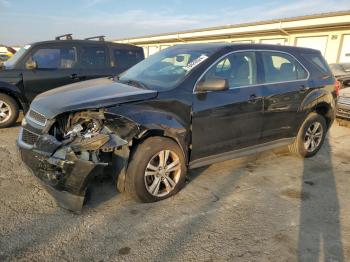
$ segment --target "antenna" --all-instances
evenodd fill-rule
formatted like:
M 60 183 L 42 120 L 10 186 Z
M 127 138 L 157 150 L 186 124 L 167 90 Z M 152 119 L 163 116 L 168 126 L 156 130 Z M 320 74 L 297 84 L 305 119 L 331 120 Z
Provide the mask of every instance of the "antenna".
M 103 35 L 99 36 L 97 36 L 85 38 L 84 40 L 88 40 L 97 39 L 100 41 L 104 41 L 105 40 L 105 36 Z
M 55 40 L 63 40 L 61 39 L 65 37 L 66 40 L 72 40 L 73 38 L 72 39 L 72 34 L 65 34 L 63 35 L 62 35 L 55 37 Z

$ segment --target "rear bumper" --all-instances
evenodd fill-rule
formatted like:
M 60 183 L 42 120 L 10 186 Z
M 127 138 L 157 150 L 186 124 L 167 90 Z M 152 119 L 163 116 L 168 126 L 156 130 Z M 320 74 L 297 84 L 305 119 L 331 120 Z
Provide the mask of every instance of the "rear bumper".
M 350 119 L 350 105 L 338 103 L 337 106 L 337 111 L 336 113 L 337 117 L 343 118 Z
M 52 141 L 39 138 L 41 141 L 33 146 L 24 143 L 21 139 L 22 128 L 17 143 L 19 156 L 31 173 L 37 178 L 38 178 L 45 188 L 55 199 L 60 206 L 66 209 L 76 212 L 80 212 L 83 205 L 87 186 L 96 173 L 101 170 L 101 166 L 89 161 L 82 160 L 76 157 L 75 153 L 68 146 L 57 146 L 57 148 L 53 150 Z

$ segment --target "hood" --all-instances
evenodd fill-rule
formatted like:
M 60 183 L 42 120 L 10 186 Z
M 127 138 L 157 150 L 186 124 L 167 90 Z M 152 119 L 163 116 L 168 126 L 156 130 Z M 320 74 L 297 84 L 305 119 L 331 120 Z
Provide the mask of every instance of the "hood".
M 37 96 L 33 101 L 31 105 L 32 109 L 44 115 L 48 118 L 53 118 L 59 114 L 66 112 L 88 109 L 99 108 L 110 106 L 127 102 L 131 102 L 153 98 L 157 96 L 157 91 L 142 89 L 113 81 L 111 78 L 101 78 L 97 79 L 91 80 L 68 85 L 48 91 Z
M 342 89 L 339 91 L 339 96 L 342 97 L 346 97 L 350 98 L 350 87 Z

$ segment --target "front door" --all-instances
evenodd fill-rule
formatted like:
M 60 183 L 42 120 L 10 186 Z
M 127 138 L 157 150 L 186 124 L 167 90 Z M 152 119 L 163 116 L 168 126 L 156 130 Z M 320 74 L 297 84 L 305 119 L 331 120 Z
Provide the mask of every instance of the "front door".
M 211 91 L 200 93 L 194 92 L 193 97 L 192 128 L 192 144 L 191 161 L 194 161 L 217 155 L 225 154 L 229 154 L 233 151 L 255 145 L 259 143 L 261 133 L 263 112 L 263 102 L 261 88 L 258 84 L 256 57 L 255 52 L 235 52 L 230 54 L 212 66 L 203 77 L 200 81 L 204 81 L 211 78 L 223 78 L 228 80 L 230 89 L 222 91 Z
M 33 100 L 35 96 L 41 93 L 57 87 L 75 82 L 79 80 L 77 76 L 79 72 L 77 68 L 77 51 L 75 46 L 71 45 L 58 45 L 56 46 L 44 46 L 36 48 L 27 60 L 28 61 L 36 61 L 37 68 L 33 69 L 25 69 L 23 72 L 23 77 L 24 91 L 26 96 L 29 101 Z

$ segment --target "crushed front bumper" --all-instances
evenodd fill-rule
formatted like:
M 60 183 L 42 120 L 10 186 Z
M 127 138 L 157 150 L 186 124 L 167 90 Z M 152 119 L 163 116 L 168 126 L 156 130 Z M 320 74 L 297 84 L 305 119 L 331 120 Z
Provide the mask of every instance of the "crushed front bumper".
M 66 209 L 76 212 L 80 212 L 82 208 L 84 201 L 87 186 L 93 177 L 97 174 L 102 171 L 103 166 L 96 164 L 91 161 L 82 160 L 78 158 L 70 147 L 61 145 L 54 137 L 46 135 L 38 136 L 37 142 L 33 145 L 29 145 L 22 140 L 23 134 L 23 128 L 21 128 L 17 144 L 20 157 L 32 174 L 40 180 L 46 189 L 55 199 L 60 206 Z

